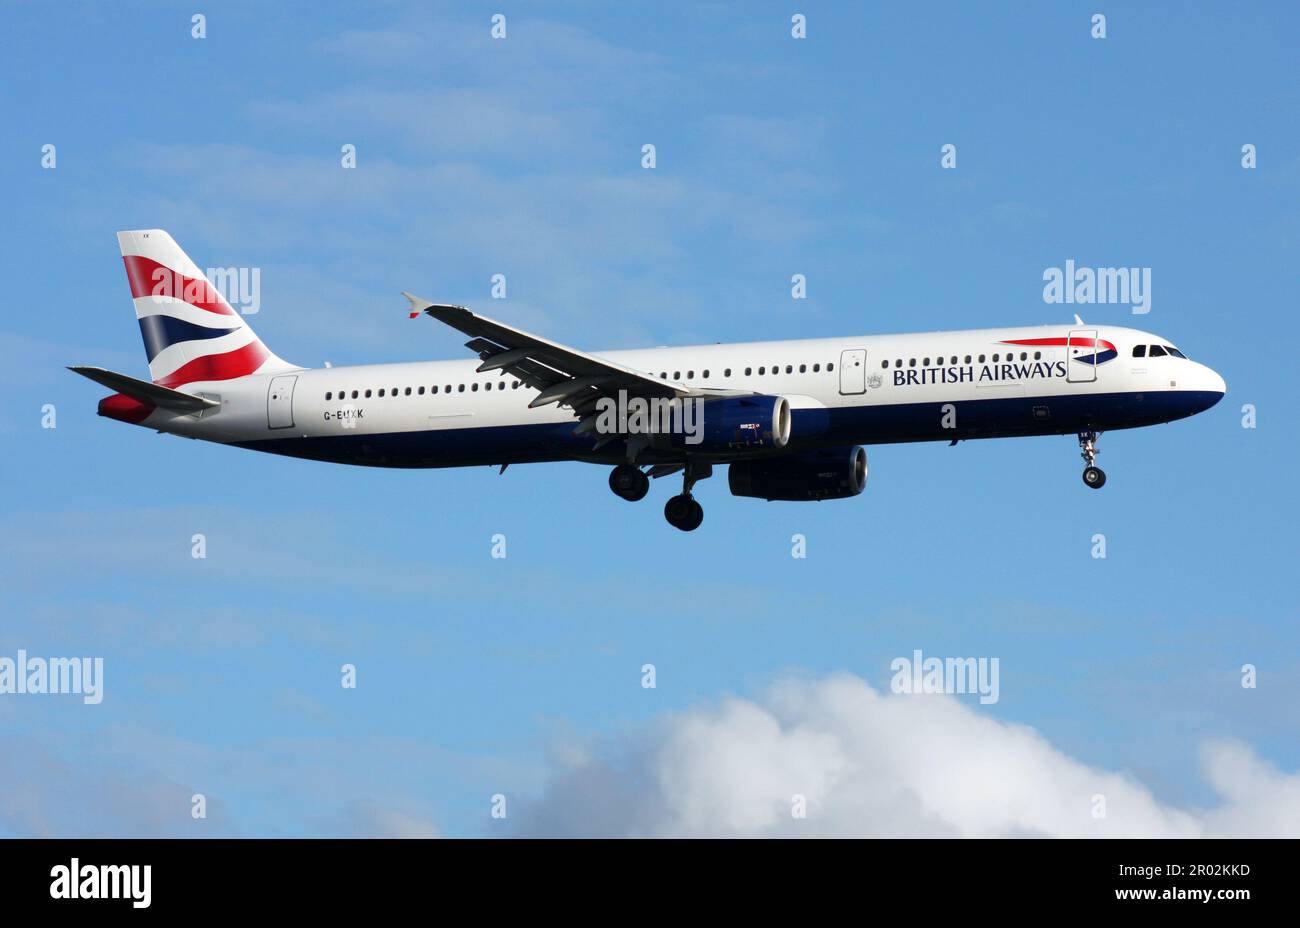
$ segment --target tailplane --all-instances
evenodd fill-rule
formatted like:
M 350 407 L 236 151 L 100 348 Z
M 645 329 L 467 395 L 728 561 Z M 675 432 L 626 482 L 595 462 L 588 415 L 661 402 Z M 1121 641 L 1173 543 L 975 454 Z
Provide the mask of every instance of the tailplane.
M 257 373 L 270 373 L 301 369 L 279 358 L 265 346 L 245 320 L 211 284 L 202 270 L 190 259 L 165 230 L 118 231 L 117 235 L 154 383 L 170 389 L 197 382 L 226 380 Z

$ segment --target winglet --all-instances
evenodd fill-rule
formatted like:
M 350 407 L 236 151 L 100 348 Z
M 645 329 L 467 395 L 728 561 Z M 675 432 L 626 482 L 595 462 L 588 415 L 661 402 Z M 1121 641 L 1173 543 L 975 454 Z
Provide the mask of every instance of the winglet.
M 411 303 L 411 310 L 408 317 L 412 319 L 417 318 L 420 314 L 433 305 L 432 303 L 406 291 L 402 291 L 402 295 Z
M 1075 313 L 1074 316 L 1075 323 L 1080 326 L 1083 326 L 1087 324 L 1082 320 L 1079 314 Z

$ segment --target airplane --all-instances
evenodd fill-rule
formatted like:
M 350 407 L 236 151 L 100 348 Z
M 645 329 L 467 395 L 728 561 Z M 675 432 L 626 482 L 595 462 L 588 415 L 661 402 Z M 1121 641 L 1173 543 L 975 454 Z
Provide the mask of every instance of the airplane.
M 70 369 L 116 392 L 98 402 L 98 415 L 174 435 L 318 461 L 391 468 L 439 468 L 574 460 L 611 466 L 609 488 L 626 501 L 644 499 L 653 479 L 681 473 L 684 487 L 663 508 L 668 523 L 685 532 L 700 527 L 704 512 L 691 490 L 725 463 L 732 495 L 770 500 L 816 501 L 858 496 L 868 480 L 865 445 L 1046 435 L 1076 435 L 1084 463 L 1083 482 L 1098 490 L 1107 479 L 1095 462 L 1101 432 L 1166 423 L 1208 410 L 1227 392 L 1224 378 L 1158 335 L 1125 327 L 1074 324 L 587 352 L 543 338 L 456 305 L 432 303 L 406 292 L 412 319 L 426 315 L 465 334 L 476 359 L 314 368 L 289 363 L 272 352 L 166 231 L 152 229 L 117 233 L 148 360 L 149 382 L 97 367 L 75 366 Z

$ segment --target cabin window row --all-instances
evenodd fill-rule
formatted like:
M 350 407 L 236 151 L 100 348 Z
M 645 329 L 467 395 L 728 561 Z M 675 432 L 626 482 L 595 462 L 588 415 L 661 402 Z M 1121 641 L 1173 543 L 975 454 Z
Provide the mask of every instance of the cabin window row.
M 757 366 L 757 375 L 777 375 L 781 373 L 792 374 L 796 372 L 796 366 L 792 364 L 781 365 L 777 364 L 770 367 L 765 365 Z M 804 374 L 809 372 L 809 365 L 804 363 L 797 366 L 797 373 Z M 824 366 L 820 363 L 813 363 L 811 367 L 811 372 L 819 374 Z M 672 372 L 672 380 L 681 382 L 683 372 L 678 370 Z M 745 367 L 743 371 L 744 376 L 755 376 L 755 367 Z M 695 370 L 686 370 L 685 375 L 685 380 L 693 380 L 696 374 Z M 723 378 L 730 378 L 733 373 L 733 368 L 726 368 L 723 372 Z M 702 379 L 708 379 L 711 373 L 710 369 L 704 369 L 700 372 Z M 834 371 L 834 363 L 827 363 L 824 368 L 829 372 Z M 667 371 L 661 371 L 660 378 L 664 380 L 670 379 Z
M 979 363 L 986 363 L 988 356 L 984 354 L 975 355 L 964 355 L 964 362 L 957 356 L 946 357 L 940 356 L 935 358 L 925 357 L 920 361 L 920 366 L 927 367 L 932 365 L 939 366 Z M 993 353 L 990 358 L 993 363 L 1016 360 L 1016 352 Z M 1030 354 L 1022 350 L 1019 354 L 1019 361 L 1029 360 Z M 918 366 L 917 358 L 910 358 L 907 362 L 907 367 L 914 367 Z M 1042 351 L 1034 351 L 1032 355 L 1033 360 L 1037 361 L 1042 359 Z M 894 359 L 892 367 L 903 367 L 903 359 Z M 882 369 L 887 369 L 892 365 L 888 358 L 881 362 Z
M 434 385 L 427 388 L 425 386 L 398 388 L 358 389 L 326 392 L 325 401 L 381 397 L 387 397 L 436 395 L 440 393 L 466 393 L 466 384 L 462 383 L 457 385 L 448 384 L 444 386 Z M 507 389 L 507 380 L 483 383 L 481 388 L 485 393 L 494 390 L 503 391 Z M 476 382 L 469 385 L 469 392 L 479 392 L 480 384 Z M 510 383 L 510 389 L 518 389 L 521 385 L 520 381 L 516 380 Z

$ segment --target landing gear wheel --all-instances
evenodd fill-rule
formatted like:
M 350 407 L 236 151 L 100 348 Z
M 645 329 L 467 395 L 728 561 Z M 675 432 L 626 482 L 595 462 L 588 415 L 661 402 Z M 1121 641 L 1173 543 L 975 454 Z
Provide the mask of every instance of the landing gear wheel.
M 704 514 L 702 506 L 691 496 L 687 494 L 680 494 L 669 499 L 665 505 L 664 510 L 665 517 L 670 524 L 682 531 L 693 531 L 702 524 Z
M 1104 471 L 1094 465 L 1098 452 L 1096 445 L 1098 436 L 1095 431 L 1089 430 L 1078 433 L 1078 439 L 1082 457 L 1086 465 L 1081 478 L 1087 486 L 1094 489 L 1099 489 L 1106 483 L 1106 476 Z
M 610 488 L 615 494 L 628 501 L 637 501 L 645 497 L 649 490 L 649 478 L 638 468 L 629 464 L 622 464 L 615 467 L 610 474 L 609 481 Z

